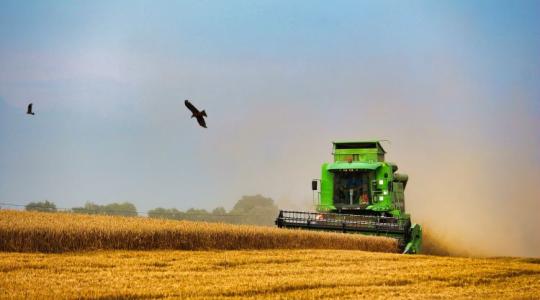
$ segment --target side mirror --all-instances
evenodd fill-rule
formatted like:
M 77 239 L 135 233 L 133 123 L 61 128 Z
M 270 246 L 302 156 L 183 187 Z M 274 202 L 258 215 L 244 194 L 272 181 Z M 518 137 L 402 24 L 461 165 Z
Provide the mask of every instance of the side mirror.
M 318 184 L 317 180 L 313 180 L 312 183 L 312 190 L 315 191 L 318 189 Z

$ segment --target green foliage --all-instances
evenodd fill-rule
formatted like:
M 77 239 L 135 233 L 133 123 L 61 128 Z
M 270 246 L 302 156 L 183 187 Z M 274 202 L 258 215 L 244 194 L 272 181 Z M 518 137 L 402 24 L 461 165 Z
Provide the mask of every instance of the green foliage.
M 196 221 L 209 221 L 213 222 L 216 220 L 212 219 L 212 215 L 207 211 L 203 209 L 196 209 L 190 208 L 192 209 L 188 209 L 185 213 L 185 220 Z
M 264 207 L 268 208 L 272 207 L 276 207 L 273 200 L 271 198 L 267 198 L 260 195 L 255 195 L 253 196 L 244 196 L 237 202 L 233 208 L 233 212 L 241 213 L 245 213 L 250 212 L 254 209 Z
M 39 202 L 31 202 L 24 207 L 28 211 L 32 211 L 51 212 L 56 212 L 57 210 L 56 205 L 52 202 L 50 202 L 46 200 L 47 201 Z
M 157 208 L 149 211 L 147 215 L 151 218 L 158 218 L 167 219 L 182 220 L 199 221 L 218 222 L 212 217 L 215 216 L 203 209 L 190 209 L 185 212 L 180 211 L 175 208 L 165 209 L 167 208 Z
M 273 226 L 276 217 L 278 213 L 278 208 L 271 198 L 266 198 L 260 195 L 253 196 L 243 196 L 229 213 L 222 207 L 215 208 L 211 213 L 203 209 L 196 209 L 192 208 L 184 212 L 173 208 L 168 209 L 164 208 L 159 208 L 153 209 L 148 212 L 148 217 L 155 218 L 196 221 L 217 222 L 239 224 L 249 224 Z
M 148 211 L 148 217 L 154 218 L 197 221 L 216 222 L 238 224 L 248 224 L 272 226 L 279 210 L 272 199 L 264 197 L 260 195 L 244 196 L 238 201 L 229 213 L 224 207 L 217 207 L 210 212 L 204 209 L 199 209 L 191 208 L 184 212 L 174 208 L 163 208 L 159 207 Z M 75 207 L 70 210 L 75 213 L 105 215 L 138 216 L 137 210 L 134 204 L 128 202 L 100 205 L 92 202 L 88 202 L 82 207 Z M 42 202 L 32 202 L 26 205 L 26 210 L 53 212 L 57 211 L 55 204 L 48 201 Z
M 230 212 L 231 215 L 235 215 L 238 216 L 234 220 L 236 224 L 249 224 L 273 226 L 279 210 L 277 206 L 271 198 L 267 198 L 260 195 L 256 195 L 252 196 L 244 196 L 238 201 Z
M 132 216 L 138 216 L 137 210 L 134 204 L 128 202 L 118 203 L 113 203 L 105 205 L 99 205 L 91 202 L 87 202 L 84 207 L 76 207 L 71 210 L 76 213 L 92 214 L 109 215 Z
M 216 208 L 212 211 L 213 216 L 214 215 L 221 216 L 223 215 L 226 215 L 227 213 L 224 207 L 218 207 Z
M 183 219 L 183 217 L 184 213 L 174 208 L 169 209 L 163 208 L 158 208 L 148 211 L 148 216 L 151 218 L 172 219 L 179 220 Z

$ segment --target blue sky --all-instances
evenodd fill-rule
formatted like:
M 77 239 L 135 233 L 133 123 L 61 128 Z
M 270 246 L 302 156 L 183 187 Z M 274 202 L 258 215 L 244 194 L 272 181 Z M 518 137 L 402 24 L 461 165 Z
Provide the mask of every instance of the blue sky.
M 438 223 L 432 211 L 444 206 L 454 218 L 483 213 L 488 227 L 509 211 L 520 217 L 538 210 L 540 193 L 534 183 L 540 172 L 540 4 L 536 1 L 234 1 L 0 1 L 0 202 L 23 203 L 47 199 L 62 207 L 80 206 L 87 202 L 131 201 L 142 211 L 156 207 L 205 208 L 223 206 L 228 209 L 244 194 L 262 193 L 275 199 L 284 207 L 306 207 L 311 200 L 310 179 L 319 177 L 319 164 L 330 159 L 330 140 L 390 138 L 389 155 L 412 180 L 408 188 L 408 210 L 419 219 L 440 229 L 449 223 Z M 208 111 L 208 130 L 198 129 L 181 102 L 187 98 Z M 36 117 L 23 115 L 29 101 L 35 104 Z M 510 198 L 527 199 L 520 210 L 508 203 Z M 516 226 L 511 232 L 518 243 L 527 237 Z M 451 190 L 433 201 L 431 194 L 447 188 L 453 182 Z M 540 229 L 539 224 L 522 223 L 529 230 Z M 524 244 L 519 253 L 529 253 L 532 244 Z M 498 164 L 510 165 L 501 173 Z

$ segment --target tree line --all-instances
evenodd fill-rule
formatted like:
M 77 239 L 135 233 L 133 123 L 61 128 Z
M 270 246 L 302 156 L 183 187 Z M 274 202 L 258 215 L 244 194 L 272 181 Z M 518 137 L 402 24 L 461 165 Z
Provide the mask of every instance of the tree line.
M 273 199 L 258 195 L 244 196 L 239 200 L 229 212 L 223 207 L 218 207 L 210 211 L 193 208 L 183 211 L 173 208 L 164 208 L 160 207 L 147 211 L 148 217 L 153 218 L 179 220 L 214 222 L 230 223 L 235 224 L 248 224 L 272 226 L 279 210 Z M 62 211 L 67 211 L 75 213 L 105 215 L 130 216 L 138 216 L 139 214 L 135 205 L 129 202 L 117 203 L 112 203 L 104 205 L 96 204 L 92 202 L 88 202 L 82 207 L 75 207 Z M 32 202 L 26 205 L 25 209 L 29 211 L 54 212 L 59 210 L 53 202 L 46 201 L 40 202 Z

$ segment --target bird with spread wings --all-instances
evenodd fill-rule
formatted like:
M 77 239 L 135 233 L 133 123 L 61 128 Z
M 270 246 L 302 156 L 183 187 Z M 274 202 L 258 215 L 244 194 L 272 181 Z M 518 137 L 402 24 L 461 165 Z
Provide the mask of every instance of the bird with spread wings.
M 195 117 L 197 120 L 198 124 L 202 127 L 207 128 L 206 123 L 204 117 L 207 117 L 205 110 L 199 111 L 189 100 L 185 100 L 185 106 L 190 110 L 192 114 L 191 118 Z

